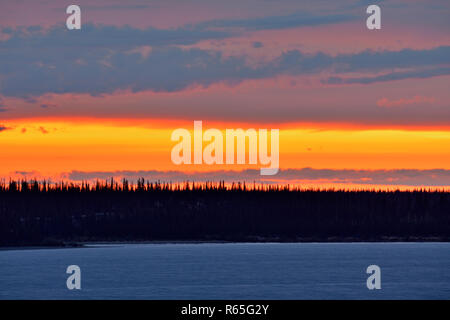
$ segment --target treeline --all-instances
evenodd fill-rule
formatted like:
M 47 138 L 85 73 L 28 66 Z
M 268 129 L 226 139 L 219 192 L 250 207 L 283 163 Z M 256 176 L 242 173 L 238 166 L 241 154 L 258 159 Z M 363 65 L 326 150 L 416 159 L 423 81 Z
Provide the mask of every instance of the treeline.
M 233 184 L 217 183 L 184 183 L 176 184 L 151 182 L 140 179 L 136 185 L 125 180 L 119 183 L 113 180 L 91 184 L 85 182 L 78 184 L 61 182 L 55 183 L 21 180 L 0 183 L 0 246 L 39 245 L 55 245 L 87 241 L 149 241 L 153 240 L 244 241 L 404 241 L 430 240 L 450 241 L 450 192 L 425 190 L 405 191 L 304 190 L 292 187 L 237 183 Z

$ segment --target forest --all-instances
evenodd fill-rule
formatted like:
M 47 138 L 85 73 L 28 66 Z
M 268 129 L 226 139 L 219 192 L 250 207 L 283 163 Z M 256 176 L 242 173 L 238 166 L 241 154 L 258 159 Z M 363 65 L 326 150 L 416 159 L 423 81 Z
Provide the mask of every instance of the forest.
M 234 183 L 230 185 L 223 182 L 213 183 L 196 183 L 188 182 L 177 184 L 145 181 L 141 178 L 135 185 L 125 180 L 119 182 L 112 180 L 93 183 L 52 183 L 44 181 L 12 181 L 0 183 L 0 246 L 76 246 L 86 242 L 183 241 L 216 241 L 253 242 L 276 241 L 284 242 L 339 241 L 450 241 L 450 192 L 419 189 L 413 191 L 339 190 L 308 190 L 286 186 Z

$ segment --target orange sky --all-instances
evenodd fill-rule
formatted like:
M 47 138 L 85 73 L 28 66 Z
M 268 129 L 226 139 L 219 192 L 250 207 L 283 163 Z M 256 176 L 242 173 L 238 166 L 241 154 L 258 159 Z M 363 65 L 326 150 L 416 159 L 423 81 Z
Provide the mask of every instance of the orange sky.
M 31 176 L 45 176 L 59 179 L 61 174 L 73 171 L 158 170 L 164 171 L 171 170 L 189 171 L 240 170 L 246 168 L 259 168 L 259 166 L 232 165 L 174 165 L 170 158 L 171 149 L 177 143 L 170 141 L 170 135 L 175 128 L 182 127 L 192 131 L 193 123 L 185 122 L 166 122 L 151 120 L 129 120 L 124 122 L 63 119 L 42 119 L 34 120 L 7 121 L 2 124 L 9 129 L 1 132 L 0 176 L 4 178 L 15 175 L 15 171 L 32 172 Z M 309 167 L 316 168 L 339 169 L 450 169 L 450 131 L 433 131 L 378 129 L 362 130 L 353 129 L 339 130 L 334 128 L 324 129 L 319 130 L 313 127 L 288 127 L 280 129 L 280 169 Z M 218 129 L 239 128 L 239 124 L 216 124 Z M 203 130 L 211 128 L 211 124 L 204 121 Z M 248 126 L 242 129 L 252 128 Z
M 450 186 L 450 62 L 449 3 L 438 0 L 429 2 L 396 0 L 381 3 L 381 29 L 369 30 L 366 25 L 367 4 L 350 0 L 335 2 L 238 0 L 222 1 L 197 0 L 192 2 L 157 0 L 144 4 L 139 0 L 121 2 L 80 0 L 83 27 L 79 30 L 68 30 L 65 25 L 67 6 L 59 1 L 25 0 L 0 4 L 0 154 L 0 179 L 16 178 L 67 179 L 78 181 L 86 177 L 131 174 L 147 173 L 151 179 L 207 176 L 214 180 L 253 179 L 262 165 L 176 165 L 171 162 L 172 131 L 180 127 L 193 131 L 193 120 L 203 120 L 203 129 L 280 129 L 280 175 L 261 180 L 270 183 L 293 183 L 321 187 L 338 186 L 370 188 L 374 185 L 408 186 Z M 205 174 L 222 170 L 228 171 L 215 176 Z

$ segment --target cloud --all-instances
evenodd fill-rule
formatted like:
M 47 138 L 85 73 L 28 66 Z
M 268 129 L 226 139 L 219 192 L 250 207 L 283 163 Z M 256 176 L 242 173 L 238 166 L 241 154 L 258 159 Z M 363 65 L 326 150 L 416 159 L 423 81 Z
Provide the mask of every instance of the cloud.
M 150 28 L 144 29 L 134 28 L 130 26 L 96 25 L 86 22 L 81 30 L 74 32 L 60 25 L 55 25 L 47 29 L 39 26 L 33 26 L 12 28 L 8 27 L 1 28 L 0 32 L 9 36 L 7 40 L 0 41 L 0 48 L 16 49 L 51 50 L 57 48 L 61 49 L 65 48 L 68 53 L 73 50 L 78 51 L 85 49 L 104 48 L 115 49 L 132 48 L 145 45 L 154 46 L 181 45 L 191 45 L 203 40 L 214 39 L 220 39 L 231 37 L 233 33 L 224 31 L 212 30 L 203 30 L 198 28 L 184 27 L 169 29 L 164 29 Z
M 13 173 L 17 175 L 27 176 L 38 173 L 35 171 L 16 171 Z
M 252 47 L 255 48 L 261 48 L 263 47 L 263 43 L 258 41 L 254 42 L 253 41 Z
M 49 132 L 49 131 L 45 129 L 45 128 L 41 126 L 41 127 L 38 128 L 39 131 L 44 134 L 48 134 Z
M 245 54 L 230 56 L 217 51 L 195 48 L 182 48 L 177 45 L 191 44 L 204 39 L 216 39 L 230 36 L 231 32 L 204 30 L 198 27 L 171 29 L 151 29 L 142 30 L 129 27 L 101 26 L 87 25 L 79 32 L 71 32 L 59 27 L 44 30 L 39 27 L 8 29 L 10 37 L 5 41 L 0 41 L 0 74 L 2 78 L 1 93 L 5 96 L 23 97 L 28 99 L 48 93 L 85 93 L 96 95 L 112 93 L 118 90 L 169 92 L 180 91 L 193 86 L 207 87 L 216 83 L 237 84 L 246 80 L 271 78 L 283 75 L 320 75 L 324 72 L 335 74 L 324 82 L 339 84 L 365 83 L 450 74 L 450 45 L 425 50 L 375 51 L 341 54 L 335 56 L 320 52 L 309 54 L 296 50 L 286 51 L 273 59 L 259 63 L 255 66 L 248 63 L 249 59 Z M 407 69 L 411 71 L 397 71 L 386 74 L 356 78 L 344 78 L 346 73 L 378 73 L 393 70 Z
M 385 98 L 380 99 L 376 102 L 379 107 L 399 107 L 416 104 L 427 105 L 434 103 L 437 100 L 433 97 L 426 97 L 417 95 L 411 98 L 404 98 L 389 100 L 391 99 Z
M 142 178 L 152 181 L 171 182 L 180 182 L 189 181 L 200 182 L 211 181 L 215 182 L 222 181 L 228 182 L 269 183 L 324 183 L 382 185 L 428 186 L 450 186 L 450 170 L 440 169 L 421 170 L 415 169 L 373 170 L 356 170 L 346 169 L 340 170 L 303 168 L 301 169 L 286 169 L 280 170 L 276 176 L 270 177 L 261 176 L 259 170 L 249 169 L 241 171 L 217 171 L 186 173 L 179 171 L 159 171 L 155 170 L 147 171 L 101 171 L 95 172 L 73 171 L 64 175 L 67 178 L 74 181 L 93 180 L 97 179 L 104 180 L 112 177 L 119 178 L 125 178 L 132 181 Z
M 449 75 L 450 73 L 450 67 L 436 67 L 438 68 L 425 69 L 402 72 L 393 72 L 382 75 L 370 77 L 346 77 L 348 78 L 333 76 L 321 81 L 322 83 L 329 84 L 370 84 L 378 82 L 392 81 L 417 78 L 418 79 L 432 78 L 430 77 Z
M 272 16 L 242 19 L 227 19 L 206 21 L 195 25 L 195 29 L 220 28 L 240 28 L 251 31 L 262 30 L 273 30 L 278 29 L 278 30 L 298 27 L 311 26 L 326 25 L 352 21 L 359 17 L 347 14 L 339 14 L 317 15 L 310 12 L 300 12 L 288 15 Z
M 57 106 L 56 104 L 46 103 L 45 104 L 41 104 L 40 107 L 44 109 L 57 107 Z
M 0 125 L 0 132 L 7 131 L 5 130 L 10 130 L 11 128 L 3 126 L 4 125 Z
M 143 59 L 146 59 L 150 55 L 152 51 L 152 47 L 150 46 L 139 46 L 127 52 L 131 54 L 135 53 L 139 53 Z
M 341 54 L 336 56 L 335 60 L 338 72 L 371 71 L 378 71 L 381 69 L 406 68 L 415 67 L 425 67 L 441 65 L 450 63 L 450 46 L 442 46 L 429 49 L 418 50 L 410 49 L 404 49 L 397 51 L 391 51 L 385 50 L 381 51 L 365 50 L 361 52 L 353 54 Z

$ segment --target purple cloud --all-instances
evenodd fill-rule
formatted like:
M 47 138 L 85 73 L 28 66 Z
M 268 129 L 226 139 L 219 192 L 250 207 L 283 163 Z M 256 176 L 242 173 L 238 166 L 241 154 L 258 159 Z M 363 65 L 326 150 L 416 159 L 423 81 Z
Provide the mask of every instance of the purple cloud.
M 95 95 L 112 93 L 119 90 L 166 92 L 177 92 L 193 86 L 207 87 L 216 83 L 236 84 L 246 80 L 273 78 L 279 76 L 320 75 L 324 72 L 335 74 L 324 82 L 344 84 L 380 82 L 411 78 L 425 78 L 450 74 L 450 45 L 420 50 L 405 49 L 400 51 L 367 51 L 334 55 L 319 52 L 310 54 L 295 50 L 286 51 L 271 60 L 262 62 L 256 66 L 248 65 L 249 57 L 244 54 L 231 56 L 226 56 L 222 52 L 197 48 L 184 49 L 177 46 L 194 43 L 206 39 L 228 37 L 229 33 L 199 29 L 180 28 L 173 30 L 148 29 L 144 30 L 128 27 L 86 25 L 80 32 L 71 32 L 57 26 L 45 31 L 39 27 L 8 29 L 9 39 L 0 42 L 0 74 L 2 78 L 1 94 L 29 99 L 49 93 L 84 93 Z M 345 79 L 344 74 L 356 72 L 374 74 L 360 78 Z M 135 48 L 144 46 L 151 47 L 151 52 L 144 58 Z M 377 76 L 382 71 L 389 71 L 393 69 L 399 70 L 384 76 Z
M 186 173 L 179 171 L 160 171 L 156 170 L 144 171 L 103 171 L 93 172 L 75 171 L 65 174 L 65 177 L 74 181 L 93 180 L 97 179 L 104 180 L 113 177 L 127 178 L 131 181 L 136 181 L 140 178 L 144 178 L 151 181 L 174 182 L 182 182 L 187 181 L 202 182 L 211 181 L 216 182 L 223 181 L 227 182 L 268 183 L 277 183 L 281 181 L 287 183 L 300 183 L 305 182 L 351 184 L 390 185 L 421 186 L 450 186 L 450 170 L 442 169 L 421 170 L 415 169 L 373 170 L 357 170 L 345 169 L 341 170 L 304 168 L 300 169 L 288 169 L 280 170 L 276 176 L 270 177 L 261 176 L 259 170 L 255 169 L 249 169 L 241 171 L 219 171 Z

